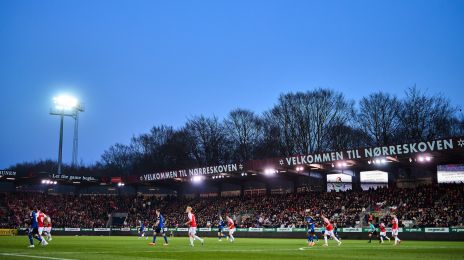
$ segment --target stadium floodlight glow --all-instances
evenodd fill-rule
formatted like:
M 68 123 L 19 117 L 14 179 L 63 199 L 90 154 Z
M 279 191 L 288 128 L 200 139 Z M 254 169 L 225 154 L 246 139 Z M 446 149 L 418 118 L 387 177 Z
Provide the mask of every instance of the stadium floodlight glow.
M 124 186 L 126 185 L 122 182 L 118 182 L 120 183 L 116 184 L 120 187 Z
M 342 161 L 340 162 L 338 162 L 337 165 L 338 168 L 343 168 L 348 166 L 346 162 Z
M 57 181 L 47 180 L 49 179 L 44 179 L 40 182 L 43 184 L 50 185 L 56 185 L 57 183 Z
M 273 175 L 278 172 L 276 169 L 270 168 L 268 168 L 264 170 L 264 174 L 267 175 Z
M 418 156 L 417 161 L 422 162 L 420 163 L 429 162 L 433 159 L 429 156 L 424 156 L 420 155 L 422 156 Z
M 75 166 L 77 165 L 78 151 L 78 118 L 79 112 L 83 112 L 84 108 L 77 98 L 73 97 L 69 95 L 61 95 L 53 97 L 53 106 L 50 111 L 50 115 L 56 115 L 60 116 L 60 135 L 59 142 L 58 163 L 58 167 L 57 171 L 58 175 L 61 175 L 62 161 L 63 132 L 63 126 L 64 116 L 69 116 L 73 118 L 75 122 L 74 125 L 73 150 L 72 157 L 72 165 Z
M 54 106 L 55 104 L 55 109 L 60 110 L 72 110 L 77 108 L 79 104 L 77 98 L 67 95 L 61 95 L 53 98 Z
M 302 166 L 297 166 L 296 169 L 297 172 L 300 172 L 304 170 L 304 167 Z
M 371 164 L 381 165 L 386 164 L 388 162 L 387 159 L 383 158 L 379 158 L 375 159 L 368 163 L 370 164 L 373 163 Z
M 199 183 L 199 182 L 203 181 L 203 176 L 193 176 L 191 179 L 191 181 L 195 183 Z

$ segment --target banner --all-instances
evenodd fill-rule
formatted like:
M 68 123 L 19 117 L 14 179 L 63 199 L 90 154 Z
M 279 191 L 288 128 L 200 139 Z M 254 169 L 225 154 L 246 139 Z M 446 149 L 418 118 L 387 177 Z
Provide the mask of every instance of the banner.
M 361 232 L 364 230 L 361 228 L 341 228 L 340 232 Z
M 92 176 L 77 176 L 61 174 L 62 175 L 56 174 L 51 174 L 50 177 L 51 178 L 55 180 L 74 181 L 78 181 L 78 182 L 82 181 L 87 182 L 95 182 L 99 181 L 99 180 Z
M 449 231 L 449 228 L 425 228 L 425 232 L 428 233 L 449 233 L 450 229 Z
M 370 228 L 362 228 L 362 232 L 369 232 L 370 230 Z M 378 231 L 377 227 L 376 229 L 375 227 L 375 231 Z M 388 231 L 387 230 L 387 232 L 388 232 Z
M 180 178 L 184 178 L 196 176 L 210 175 L 228 173 L 232 173 L 242 171 L 244 168 L 242 164 L 238 164 L 234 163 L 235 164 L 228 164 L 211 166 L 196 168 L 176 170 L 163 172 L 145 174 L 140 176 L 139 179 L 141 182 L 162 180 L 169 179 Z
M 101 232 L 102 231 L 106 231 L 107 232 L 111 230 L 110 228 L 94 228 L 94 231 Z
M 17 235 L 18 231 L 17 229 L 0 229 L 0 236 L 10 236 Z
M 76 232 L 80 231 L 80 228 L 64 228 L 64 231 L 71 231 Z
M 424 229 L 420 228 L 404 228 L 404 232 L 424 232 Z
M 5 176 L 6 177 L 14 177 L 16 176 L 16 172 L 14 171 L 4 170 L 0 170 L 0 178 Z
M 345 160 L 367 159 L 381 157 L 404 155 L 409 155 L 417 153 L 451 150 L 464 147 L 464 139 L 455 137 L 455 138 L 441 139 L 421 142 L 417 142 L 393 145 L 368 148 L 363 148 L 343 151 L 327 152 L 295 156 L 285 157 L 284 159 L 280 159 L 279 163 L 280 165 L 291 166 L 302 165 L 316 163 L 328 163 Z
M 427 228 L 399 228 L 399 232 L 413 232 L 420 233 L 424 232 L 429 233 L 447 233 L 451 232 L 455 233 L 459 232 L 464 233 L 464 228 L 432 227 Z M 127 232 L 132 231 L 138 231 L 138 228 L 131 228 L 125 227 L 127 228 L 53 228 L 52 231 L 79 232 L 86 232 L 93 231 L 98 232 L 121 231 Z M 307 232 L 307 228 L 236 228 L 237 233 L 238 232 L 294 232 L 303 233 Z M 339 228 L 338 231 L 341 232 L 353 233 L 354 232 L 363 233 L 367 233 L 369 229 L 367 228 Z M 172 231 L 187 232 L 189 228 L 165 228 L 166 231 Z M 198 231 L 207 232 L 215 232 L 218 230 L 215 228 L 198 228 Z M 28 228 L 20 228 L 16 229 L 0 229 L 0 232 L 9 232 L 4 230 L 28 231 Z M 321 227 L 317 227 L 319 228 L 315 228 L 315 232 L 320 232 L 324 229 Z M 387 232 L 390 233 L 392 228 L 387 228 Z M 223 231 L 227 232 L 228 228 Z

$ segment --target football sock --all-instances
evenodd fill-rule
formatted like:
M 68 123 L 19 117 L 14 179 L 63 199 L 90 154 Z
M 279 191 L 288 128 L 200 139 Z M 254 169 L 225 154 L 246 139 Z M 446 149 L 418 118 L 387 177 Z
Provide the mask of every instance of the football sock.
M 28 234 L 30 245 L 34 245 L 33 238 L 31 234 Z

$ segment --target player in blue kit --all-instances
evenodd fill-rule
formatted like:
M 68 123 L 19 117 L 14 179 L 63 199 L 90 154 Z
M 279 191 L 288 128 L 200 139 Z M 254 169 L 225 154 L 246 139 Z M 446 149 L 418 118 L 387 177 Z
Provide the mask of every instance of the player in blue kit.
M 157 220 L 154 226 L 153 240 L 149 245 L 155 246 L 156 244 L 156 238 L 157 234 L 162 234 L 165 242 L 164 245 L 168 245 L 168 239 L 165 233 L 164 228 L 164 224 L 165 220 L 163 216 L 160 212 L 160 209 L 156 209 Z
M 48 244 L 40 235 L 38 230 L 39 228 L 37 212 L 33 209 L 31 207 L 30 218 L 30 227 L 28 230 L 28 235 L 29 241 L 30 243 L 29 248 L 35 248 L 33 238 L 37 239 L 42 246 L 46 246 Z
M 140 219 L 139 223 L 140 227 L 139 228 L 139 235 L 138 239 L 139 239 L 145 236 L 145 232 L 146 228 L 145 225 L 145 221 L 141 221 Z M 148 236 L 145 238 L 148 239 Z
M 222 220 L 222 216 L 219 216 L 218 229 L 218 241 L 222 241 L 222 237 L 226 237 L 225 236 L 223 233 L 225 225 L 225 223 L 223 219 Z
M 308 242 L 308 246 L 314 246 L 315 244 L 314 240 L 315 232 L 315 225 L 314 220 L 311 216 L 307 216 L 309 217 L 306 217 L 307 228 L 308 228 L 307 234 Z

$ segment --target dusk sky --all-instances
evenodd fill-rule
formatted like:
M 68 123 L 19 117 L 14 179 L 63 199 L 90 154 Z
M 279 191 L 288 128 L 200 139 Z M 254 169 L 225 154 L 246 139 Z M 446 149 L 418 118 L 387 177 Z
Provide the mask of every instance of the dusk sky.
M 59 117 L 49 115 L 53 95 L 64 93 L 75 95 L 84 103 L 86 111 L 80 117 L 79 159 L 88 165 L 98 160 L 103 151 L 116 142 L 128 144 L 131 136 L 146 132 L 153 126 L 163 124 L 180 127 L 193 115 L 217 116 L 222 119 L 230 110 L 240 107 L 260 113 L 274 106 L 280 93 L 326 87 L 342 92 L 350 99 L 359 100 L 363 95 L 382 90 L 402 97 L 405 89 L 414 85 L 431 93 L 443 93 L 456 106 L 462 107 L 464 98 L 464 1 L 407 1 L 270 1 L 217 1 L 108 1 L 49 1 L 1 0 L 0 5 L 0 85 L 1 89 L 0 116 L 0 170 L 19 162 L 58 158 Z M 64 163 L 71 162 L 73 122 L 69 117 L 65 122 Z

